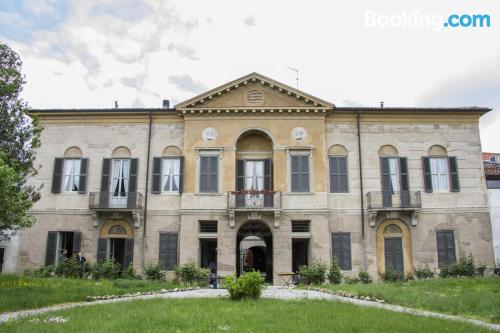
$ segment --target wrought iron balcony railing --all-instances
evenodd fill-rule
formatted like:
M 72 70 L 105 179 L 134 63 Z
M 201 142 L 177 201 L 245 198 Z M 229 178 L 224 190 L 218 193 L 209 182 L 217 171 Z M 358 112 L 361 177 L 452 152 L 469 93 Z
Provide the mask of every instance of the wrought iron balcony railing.
M 89 209 L 109 209 L 132 210 L 138 210 L 142 209 L 143 196 L 142 193 L 136 192 L 119 193 L 111 192 L 90 192 L 89 201 Z
M 421 191 L 405 191 L 395 192 L 387 191 L 389 192 L 380 191 L 378 192 L 369 192 L 367 195 L 367 205 L 369 210 L 380 209 L 412 209 L 421 208 Z
M 266 190 L 257 191 L 249 190 L 243 190 L 241 191 L 234 191 L 228 193 L 228 209 L 281 209 L 281 192 Z

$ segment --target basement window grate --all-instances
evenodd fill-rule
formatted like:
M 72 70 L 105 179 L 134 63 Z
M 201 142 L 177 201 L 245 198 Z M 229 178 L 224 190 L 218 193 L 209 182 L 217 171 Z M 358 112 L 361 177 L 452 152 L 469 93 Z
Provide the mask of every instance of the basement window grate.
M 292 232 L 309 232 L 310 228 L 310 221 L 306 220 L 304 222 L 304 220 L 302 221 L 292 221 Z
M 199 221 L 199 231 L 202 233 L 217 233 L 217 221 Z

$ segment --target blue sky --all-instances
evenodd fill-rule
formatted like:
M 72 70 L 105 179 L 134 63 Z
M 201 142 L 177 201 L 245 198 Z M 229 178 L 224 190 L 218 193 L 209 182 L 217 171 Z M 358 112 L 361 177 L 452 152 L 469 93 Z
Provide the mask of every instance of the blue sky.
M 121 107 L 140 106 L 160 106 L 162 99 L 169 99 L 175 104 L 196 94 L 243 75 L 255 71 L 294 86 L 294 74 L 287 67 L 300 68 L 300 89 L 339 105 L 377 105 L 383 100 L 387 106 L 416 106 L 429 105 L 452 106 L 489 106 L 496 110 L 481 118 L 481 134 L 484 151 L 500 151 L 500 32 L 497 21 L 500 16 L 500 2 L 484 0 L 400 1 L 387 0 L 373 1 L 246 1 L 158 0 L 12 1 L 0 0 L 0 40 L 9 45 L 22 56 L 27 82 L 23 96 L 32 107 L 112 107 L 116 99 Z M 490 28 L 470 28 L 444 29 L 441 22 L 452 13 L 465 14 L 489 14 L 492 20 Z M 378 19 L 429 18 L 437 24 L 371 26 L 367 20 L 370 15 Z

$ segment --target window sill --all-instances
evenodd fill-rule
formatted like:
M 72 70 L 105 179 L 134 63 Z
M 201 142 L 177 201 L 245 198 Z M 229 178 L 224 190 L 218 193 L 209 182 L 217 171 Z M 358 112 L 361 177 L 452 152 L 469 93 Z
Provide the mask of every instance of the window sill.
M 223 194 L 224 193 L 216 192 L 218 193 L 206 192 L 207 193 L 203 192 L 197 192 L 199 193 L 194 193 L 194 195 L 199 196 L 222 196 Z
M 314 192 L 287 192 L 284 194 L 293 196 L 308 195 L 313 195 L 316 193 Z
M 75 196 L 83 194 L 87 194 L 85 193 L 80 193 L 76 191 L 70 191 L 66 192 L 61 192 L 59 193 L 60 195 Z
M 181 196 L 181 193 L 177 192 L 161 192 L 163 193 L 159 193 L 158 195 L 163 196 Z

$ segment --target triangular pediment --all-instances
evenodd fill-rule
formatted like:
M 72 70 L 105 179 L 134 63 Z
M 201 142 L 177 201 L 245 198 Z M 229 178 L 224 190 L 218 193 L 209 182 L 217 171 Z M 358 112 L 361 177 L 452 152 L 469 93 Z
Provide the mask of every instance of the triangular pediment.
M 211 90 L 176 105 L 176 110 L 215 109 L 262 109 L 269 108 L 280 109 L 295 108 L 312 109 L 329 109 L 335 106 L 333 104 L 271 79 L 257 73 L 252 73 Z

